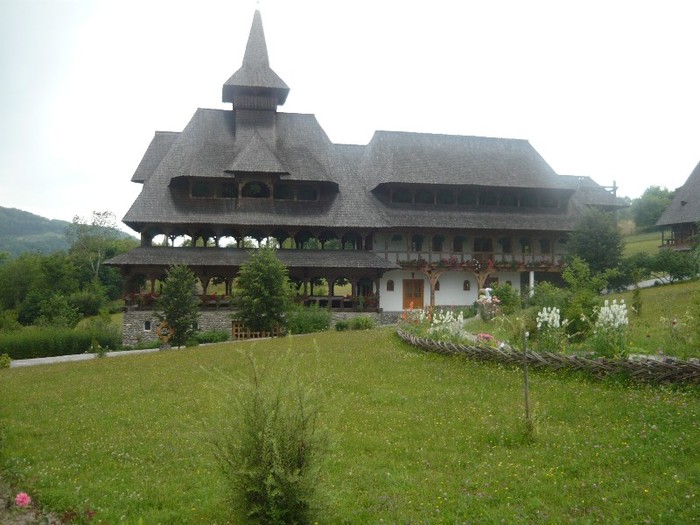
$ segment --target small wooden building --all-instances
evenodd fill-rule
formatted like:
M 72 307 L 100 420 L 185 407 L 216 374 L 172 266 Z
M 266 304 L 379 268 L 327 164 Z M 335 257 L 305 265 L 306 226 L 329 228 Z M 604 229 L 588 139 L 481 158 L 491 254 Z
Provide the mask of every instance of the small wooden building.
M 656 225 L 660 228 L 662 233 L 661 248 L 685 251 L 692 250 L 698 241 L 698 224 L 700 224 L 700 164 L 699 162 L 684 184 L 676 190 L 674 197 L 661 216 Z

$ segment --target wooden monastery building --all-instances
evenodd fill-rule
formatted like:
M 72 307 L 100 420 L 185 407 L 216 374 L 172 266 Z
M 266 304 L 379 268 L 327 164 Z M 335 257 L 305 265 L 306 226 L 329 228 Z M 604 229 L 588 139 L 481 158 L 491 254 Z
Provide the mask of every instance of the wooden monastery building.
M 223 101 L 232 104 L 231 110 L 198 109 L 182 132 L 157 132 L 131 180 L 144 186 L 123 221 L 141 235 L 141 246 L 108 262 L 122 270 L 134 298 L 142 283 L 162 278 L 170 264 L 188 264 L 197 276 L 206 295 L 214 281 L 226 283 L 226 293 L 249 254 L 243 241 L 274 239 L 279 247 L 277 254 L 298 286 L 301 299 L 342 310 L 360 304 L 390 312 L 427 305 L 470 305 L 477 299 L 479 289 L 494 281 L 510 283 L 517 289 L 561 271 L 567 238 L 581 214 L 589 207 L 615 208 L 618 202 L 614 195 L 588 178 L 558 175 L 526 140 L 382 131 L 377 131 L 367 145 L 333 144 L 313 115 L 280 112 L 290 89 L 270 67 L 260 12 L 255 13 L 242 65 L 223 85 Z M 323 278 L 328 284 L 328 295 L 314 296 L 313 285 Z M 337 282 L 350 282 L 351 293 L 335 294 Z

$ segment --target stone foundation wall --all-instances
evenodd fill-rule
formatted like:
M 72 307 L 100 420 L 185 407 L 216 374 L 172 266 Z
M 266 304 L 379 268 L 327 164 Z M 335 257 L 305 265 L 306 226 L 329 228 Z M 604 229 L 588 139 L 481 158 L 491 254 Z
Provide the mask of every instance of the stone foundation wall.
M 123 325 L 123 334 L 122 343 L 126 345 L 135 346 L 141 343 L 158 340 L 156 330 L 160 323 L 153 310 L 129 310 L 124 312 Z M 219 310 L 209 311 L 205 310 L 200 312 L 198 327 L 200 331 L 219 330 L 226 331 L 231 338 L 232 330 L 232 310 Z M 396 323 L 401 312 L 333 312 L 332 324 L 339 320 L 346 320 L 359 316 L 372 317 L 378 325 L 391 324 Z
M 124 312 L 122 344 L 134 346 L 143 342 L 154 341 L 158 339 L 156 330 L 160 323 L 154 311 L 150 310 L 133 310 Z M 232 329 L 232 325 L 231 312 L 227 310 L 221 310 L 217 311 L 201 311 L 198 323 L 199 331 L 219 330 L 226 331 L 230 336 Z M 147 331 L 147 322 L 150 322 L 150 329 Z

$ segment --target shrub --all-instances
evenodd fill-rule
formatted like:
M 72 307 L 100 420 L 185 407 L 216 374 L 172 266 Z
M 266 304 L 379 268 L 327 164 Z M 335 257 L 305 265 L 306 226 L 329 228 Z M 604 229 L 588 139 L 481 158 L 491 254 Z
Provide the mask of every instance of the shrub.
M 297 384 L 295 388 L 291 388 L 288 376 L 274 385 L 263 383 L 251 358 L 253 375 L 250 381 L 240 385 L 233 385 L 234 411 L 229 421 L 233 427 L 222 436 L 213 440 L 214 453 L 228 484 L 229 496 L 236 516 L 245 516 L 247 522 L 258 524 L 310 524 L 310 501 L 314 491 L 315 473 L 314 465 L 321 443 L 316 428 L 317 410 L 310 405 L 310 393 Z
M 9 355 L 5 353 L 6 354 L 0 354 L 0 369 L 5 368 L 9 368 L 12 360 Z
M 529 305 L 539 307 L 537 308 L 550 307 L 556 307 L 561 310 L 565 305 L 570 295 L 568 291 L 553 284 L 548 282 L 542 282 L 536 284 L 534 288 L 534 292 L 532 296 L 529 300 Z
M 349 322 L 349 326 L 351 330 L 366 330 L 371 329 L 375 327 L 375 322 L 373 318 L 366 316 L 360 316 L 352 318 Z
M 522 307 L 520 295 L 509 283 L 498 284 L 494 289 L 492 294 L 499 298 L 501 312 L 506 315 L 510 315 Z
M 346 320 L 340 320 L 335 323 L 335 327 L 336 331 L 345 331 L 349 329 L 349 322 Z
M 229 340 L 229 333 L 225 330 L 211 330 L 207 331 L 203 331 L 194 333 L 192 338 L 199 344 L 213 343 L 224 342 Z
M 286 327 L 288 332 L 294 334 L 299 334 L 323 331 L 329 329 L 332 317 L 330 310 L 316 306 L 309 307 L 299 306 L 292 307 L 286 314 Z
M 6 353 L 13 359 L 23 359 L 77 354 L 90 352 L 95 341 L 104 349 L 117 349 L 121 342 L 117 328 L 112 330 L 96 331 L 49 327 L 32 327 L 14 332 L 0 334 L 0 354 Z

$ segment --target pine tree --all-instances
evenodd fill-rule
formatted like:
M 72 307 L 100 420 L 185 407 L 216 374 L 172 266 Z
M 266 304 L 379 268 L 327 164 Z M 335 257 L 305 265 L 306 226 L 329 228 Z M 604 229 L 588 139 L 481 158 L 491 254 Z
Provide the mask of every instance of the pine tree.
M 170 343 L 174 346 L 183 346 L 188 338 L 194 333 L 199 316 L 199 301 L 197 297 L 196 278 L 191 270 L 185 265 L 174 265 L 168 268 L 166 279 L 163 284 L 162 292 L 157 302 L 158 316 L 160 320 L 165 322 L 173 333 Z
M 235 318 L 243 323 L 250 331 L 273 331 L 276 326 L 284 326 L 285 314 L 290 309 L 290 303 L 287 268 L 276 256 L 276 252 L 273 247 L 265 246 L 251 252 L 251 259 L 241 266 L 237 279 L 238 299 L 238 311 Z

